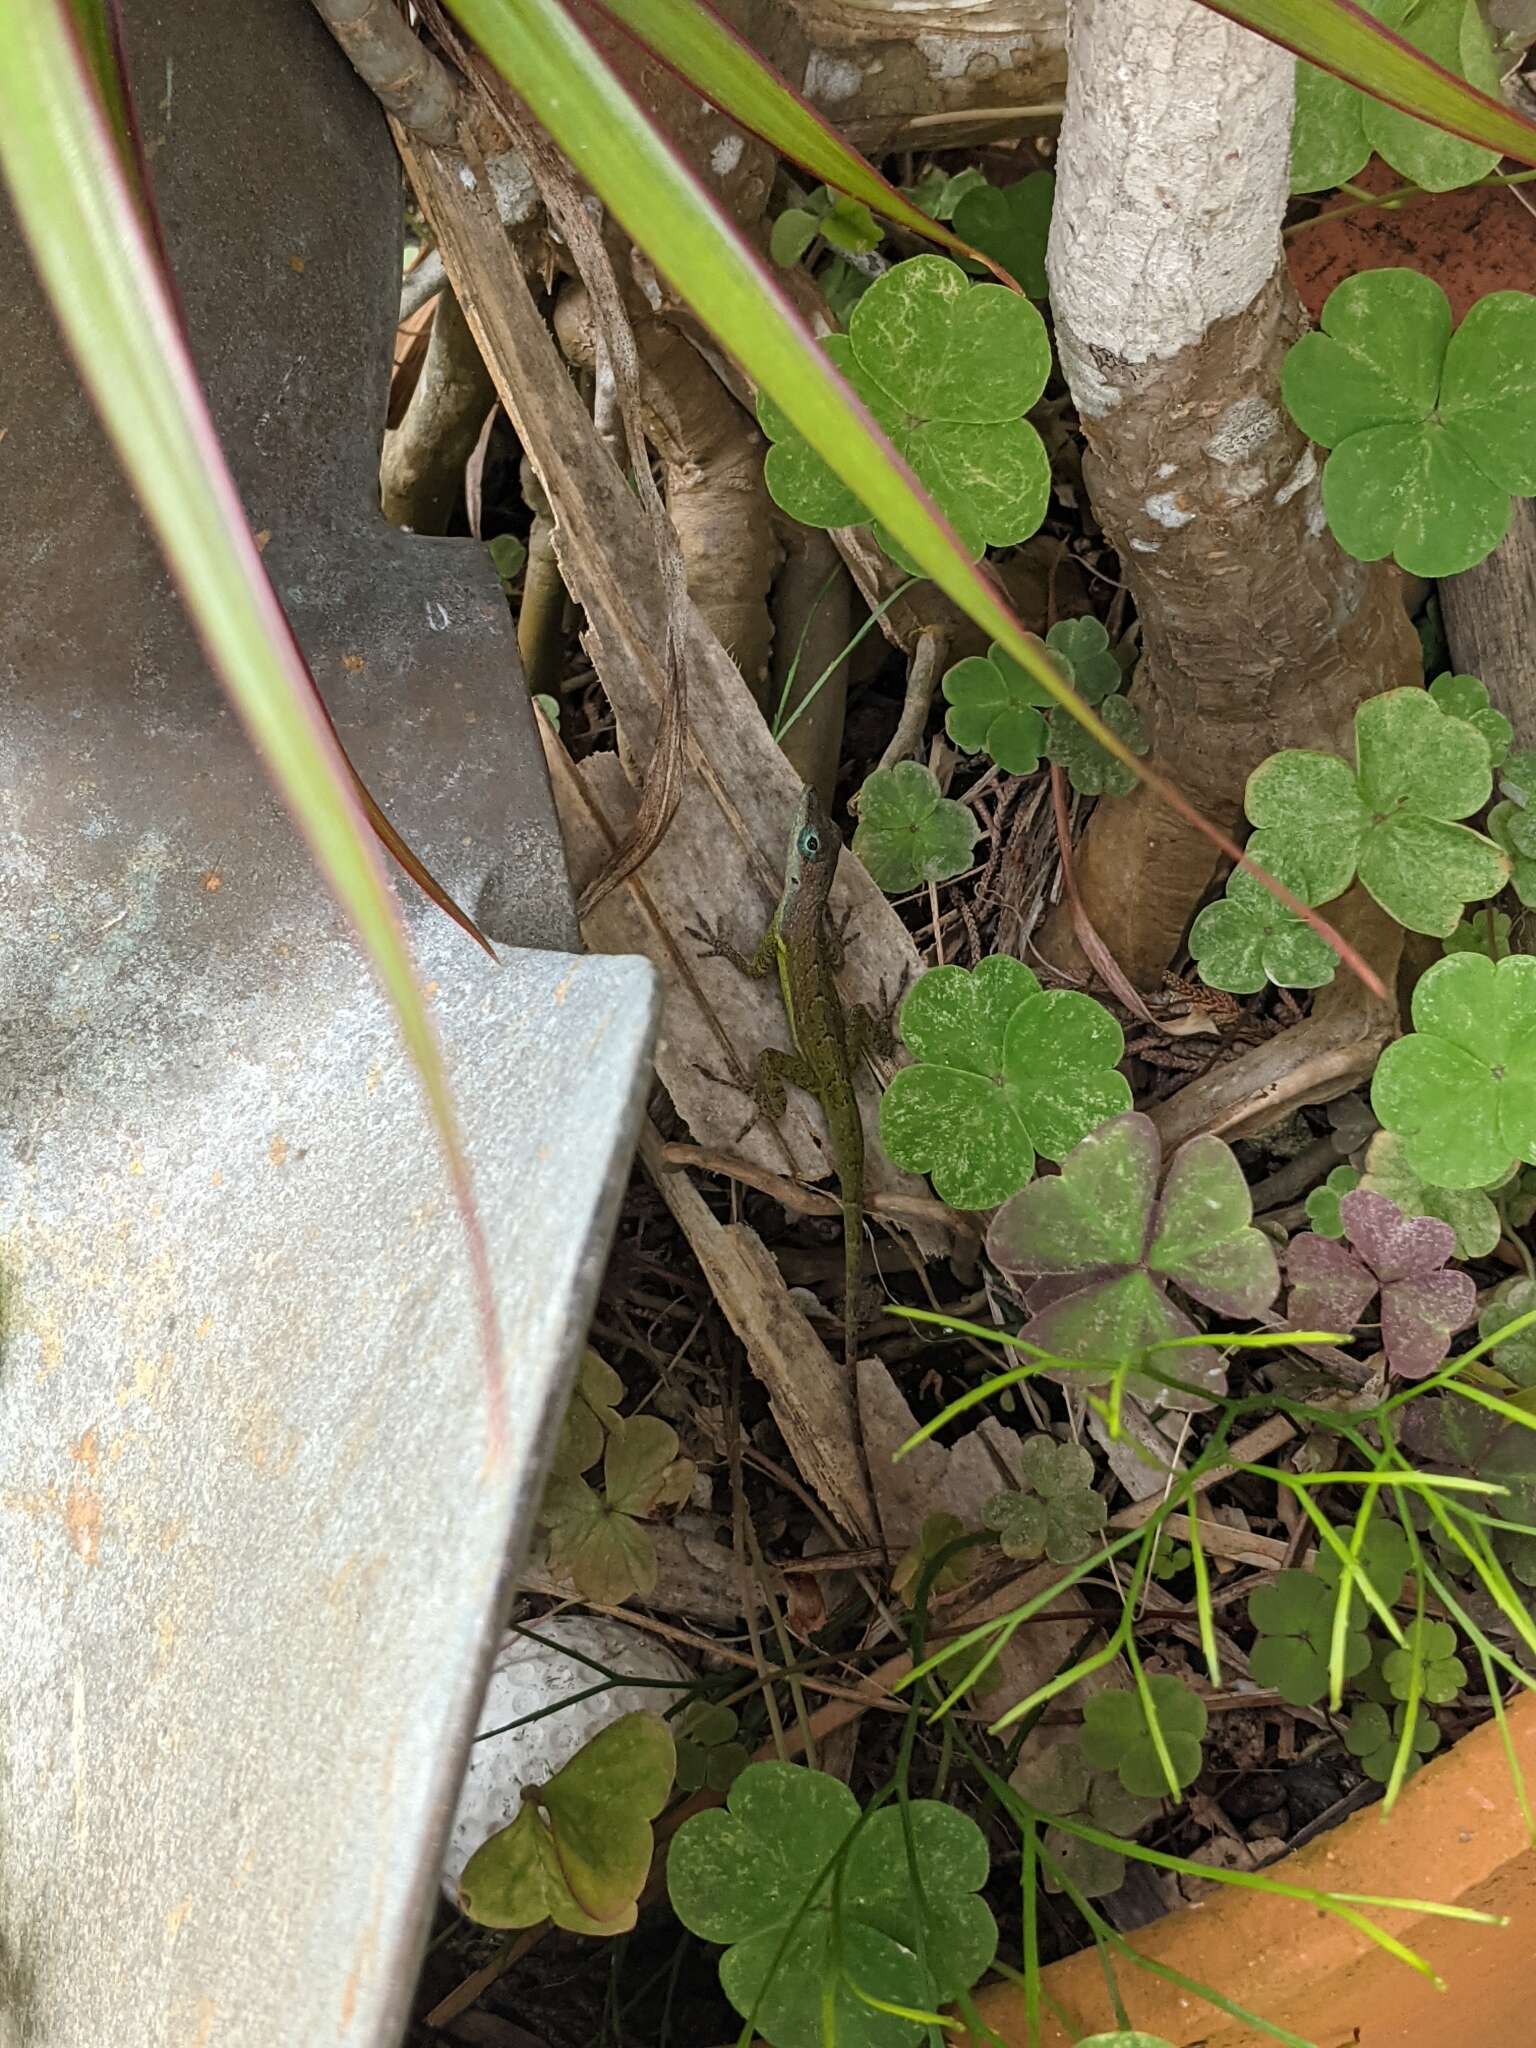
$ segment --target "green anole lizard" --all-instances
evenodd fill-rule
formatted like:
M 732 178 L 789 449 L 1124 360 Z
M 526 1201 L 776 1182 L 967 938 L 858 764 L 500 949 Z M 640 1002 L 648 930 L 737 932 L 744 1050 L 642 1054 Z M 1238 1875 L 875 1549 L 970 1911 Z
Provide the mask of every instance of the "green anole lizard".
M 760 979 L 776 967 L 793 1050 L 766 1049 L 758 1055 L 751 1092 L 757 1118 L 779 1119 L 785 1111 L 787 1086 L 799 1087 L 815 1097 L 825 1116 L 843 1211 L 845 1291 L 843 1356 L 851 1367 L 857 1340 L 857 1283 L 862 1232 L 866 1139 L 852 1079 L 865 1055 L 889 1046 L 890 1034 L 866 1007 L 844 1004 L 834 980 L 843 958 L 843 939 L 826 912 L 841 848 L 841 836 L 814 790 L 806 787 L 797 806 L 789 842 L 783 892 L 756 951 L 749 957 L 724 941 L 717 929 L 690 927 L 691 935 L 704 941 L 704 956 L 725 958 L 742 973 Z

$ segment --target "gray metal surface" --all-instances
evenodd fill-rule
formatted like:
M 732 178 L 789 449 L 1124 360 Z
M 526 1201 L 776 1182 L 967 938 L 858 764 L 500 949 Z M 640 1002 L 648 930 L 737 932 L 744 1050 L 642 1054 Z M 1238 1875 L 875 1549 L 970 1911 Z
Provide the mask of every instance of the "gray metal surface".
M 544 1447 L 585 1322 L 629 1161 L 655 1007 L 646 964 L 513 949 L 494 967 L 407 888 L 402 897 L 452 1068 L 502 1300 L 511 1459 L 487 1464 L 486 1398 L 463 1244 L 424 1113 L 386 1008 L 202 661 L 59 350 L 0 207 L 0 295 L 7 308 L 0 439 L 0 1628 L 0 2041 L 8 2048 L 367 2048 L 398 2039 L 498 1609 L 497 1584 L 538 1493 Z M 241 10 L 140 2 L 127 10 L 140 102 L 197 353 L 268 563 L 355 760 L 408 839 L 500 939 L 563 948 L 575 927 L 547 790 L 498 585 L 477 548 L 388 534 L 371 508 L 397 268 L 398 185 L 382 122 L 305 0 L 250 0 Z

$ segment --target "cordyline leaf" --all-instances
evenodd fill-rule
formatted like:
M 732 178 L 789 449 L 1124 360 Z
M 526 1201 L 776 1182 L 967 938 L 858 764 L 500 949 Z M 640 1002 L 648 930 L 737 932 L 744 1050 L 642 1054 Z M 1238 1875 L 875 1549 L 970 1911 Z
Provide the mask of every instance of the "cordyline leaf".
M 1138 761 L 1132 749 L 1062 679 L 977 566 L 798 316 L 761 260 L 641 110 L 588 37 L 555 0 L 446 0 L 451 10 L 656 268 L 701 317 L 759 387 L 906 553 L 990 638 L 1005 646 L 1118 762 L 1230 859 L 1256 870 L 1258 865 L 1193 808 L 1166 776 Z M 1372 992 L 1385 998 L 1384 986 L 1370 965 L 1312 911 L 1304 915 Z M 1281 900 L 1302 908 L 1276 883 Z
M 1528 164 L 1536 164 L 1536 125 L 1429 59 L 1350 0 L 1202 0 L 1204 4 L 1378 99 L 1443 131 Z
M 533 1927 L 548 1918 L 573 1932 L 612 1935 L 635 1926 L 637 1899 L 649 1871 L 652 1849 L 651 1821 L 667 1801 L 675 1773 L 675 1742 L 664 1720 L 641 1711 L 620 1718 L 598 1733 L 542 1787 L 529 1789 L 515 1821 L 491 1837 L 472 1856 L 459 1882 L 461 1910 L 480 1924 L 501 1928 Z
M 0 68 L 0 171 L 66 343 L 184 599 L 199 640 L 380 977 L 425 1090 L 466 1235 L 482 1322 L 492 1443 L 498 1454 L 503 1440 L 501 1351 L 486 1251 L 439 1048 L 367 822 L 368 803 L 339 745 L 260 559 L 198 383 L 158 250 L 126 171 L 66 0 L 38 0 L 6 11 L 6 49 Z
M 886 181 L 716 11 L 699 0 L 591 0 L 594 5 L 697 90 L 716 107 L 825 182 L 928 241 L 985 262 L 1007 283 L 1010 273 L 981 250 L 945 228 Z
M 1063 1158 L 1060 1175 L 1025 1187 L 998 1210 L 987 1236 L 988 1252 L 1001 1271 L 1040 1283 L 1029 1291 L 1025 1339 L 1063 1358 L 1111 1369 L 1138 1361 L 1147 1348 L 1173 1338 L 1199 1335 L 1194 1322 L 1168 1298 L 1167 1282 L 1225 1318 L 1252 1318 L 1270 1308 L 1280 1278 L 1272 1246 L 1251 1224 L 1251 1199 L 1241 1169 L 1229 1148 L 1213 1136 L 1198 1136 L 1176 1151 L 1160 1187 L 1161 1141 L 1149 1117 L 1134 1112 L 1112 1117 Z M 1178 1378 L 1219 1391 L 1225 1383 L 1223 1363 L 1216 1349 L 1199 1344 L 1170 1355 Z M 1152 1385 L 1146 1391 L 1172 1405 L 1189 1405 L 1195 1397 Z

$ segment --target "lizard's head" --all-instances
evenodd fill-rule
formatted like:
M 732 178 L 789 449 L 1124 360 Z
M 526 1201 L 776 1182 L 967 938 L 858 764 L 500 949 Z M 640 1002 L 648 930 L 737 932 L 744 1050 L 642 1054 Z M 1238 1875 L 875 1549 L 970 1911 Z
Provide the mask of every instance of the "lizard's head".
M 841 836 L 814 789 L 807 786 L 803 791 L 796 811 L 789 844 L 786 868 L 786 893 L 793 894 L 808 876 L 835 868 L 841 846 Z

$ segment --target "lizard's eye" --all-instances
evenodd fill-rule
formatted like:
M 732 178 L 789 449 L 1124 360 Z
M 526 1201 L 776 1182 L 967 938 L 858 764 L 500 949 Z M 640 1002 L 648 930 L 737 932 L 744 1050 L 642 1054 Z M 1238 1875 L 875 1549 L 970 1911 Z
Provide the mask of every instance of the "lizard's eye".
M 801 841 L 801 851 L 807 858 L 814 858 L 820 850 L 820 837 L 814 829 L 809 829 L 802 834 Z

